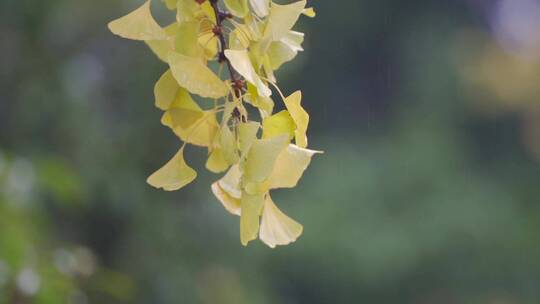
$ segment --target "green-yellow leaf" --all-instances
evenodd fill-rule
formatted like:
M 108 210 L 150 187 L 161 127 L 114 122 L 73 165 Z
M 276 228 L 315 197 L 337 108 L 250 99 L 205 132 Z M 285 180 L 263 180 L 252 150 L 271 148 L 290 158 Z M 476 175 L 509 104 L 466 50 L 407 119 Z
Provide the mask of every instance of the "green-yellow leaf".
M 301 148 L 290 143 L 289 146 L 280 153 L 275 163 L 272 173 L 268 179 L 269 185 L 269 189 L 284 188 L 291 188 L 295 187 L 310 163 L 313 155 L 323 152 Z
M 248 0 L 224 0 L 224 2 L 228 10 L 235 16 L 241 18 L 243 18 L 248 14 L 249 10 L 248 4 Z
M 252 64 L 247 51 L 245 50 L 225 50 L 225 55 L 229 60 L 232 65 L 237 72 L 245 78 L 245 79 L 256 87 L 259 95 L 265 97 L 269 97 L 272 93 L 268 86 L 264 83 L 256 72 Z
M 273 248 L 278 245 L 286 245 L 295 241 L 302 233 L 303 229 L 302 225 L 290 218 L 281 211 L 277 207 L 272 200 L 269 194 L 265 199 L 260 228 L 259 237 L 262 241 L 270 247 Z
M 252 105 L 256 107 L 260 110 L 261 114 L 262 117 L 265 118 L 271 115 L 274 107 L 274 103 L 272 99 L 269 97 L 263 97 L 258 95 L 257 90 L 252 84 L 248 84 L 248 93 L 246 97 L 247 101 Z
M 234 134 L 231 131 L 228 126 L 224 126 L 221 130 L 220 139 L 220 144 L 223 155 L 228 164 L 233 164 L 238 162 L 239 157 L 238 155 L 236 142 Z
M 271 64 L 273 70 L 277 70 L 282 64 L 291 60 L 296 56 L 299 51 L 303 51 L 301 44 L 304 38 L 304 34 L 299 32 L 291 31 L 280 40 L 271 43 L 268 50 L 268 54 Z
M 256 122 L 250 121 L 251 122 L 243 123 L 239 124 L 238 129 L 238 140 L 239 148 L 241 155 L 245 155 L 248 151 L 252 144 L 257 138 L 257 134 L 260 127 L 260 124 Z
M 194 170 L 185 163 L 183 155 L 183 148 L 181 148 L 174 157 L 161 168 L 150 176 L 147 180 L 147 183 L 156 188 L 162 188 L 167 191 L 172 191 L 180 189 L 191 182 L 196 178 L 197 174 Z
M 225 175 L 225 176 L 221 178 L 218 182 L 219 186 L 229 195 L 234 198 L 240 199 L 242 194 L 240 188 L 240 183 L 242 174 L 238 165 L 233 165 Z
M 175 42 L 175 49 L 177 53 L 188 56 L 193 57 L 200 57 L 202 50 L 198 43 L 199 29 L 199 22 L 195 21 L 190 21 L 186 22 L 183 22 L 178 25 Z
M 245 247 L 249 241 L 256 239 L 259 231 L 259 226 L 261 213 L 263 208 L 264 200 L 264 194 L 257 194 L 253 195 L 246 193 L 242 193 L 241 204 L 241 213 L 240 228 L 241 242 Z
M 286 107 L 294 121 L 296 125 L 295 135 L 295 139 L 296 143 L 299 147 L 304 148 L 308 146 L 307 138 L 306 134 L 309 122 L 309 116 L 307 112 L 303 108 L 301 105 L 301 101 L 302 97 L 301 91 L 296 91 L 284 100 Z
M 110 22 L 108 25 L 110 31 L 117 35 L 128 39 L 145 41 L 146 40 L 167 40 L 168 38 L 166 33 L 153 18 L 151 13 L 150 6 L 151 1 L 149 0 L 140 7 L 134 11 L 120 18 Z
M 168 61 L 173 75 L 179 84 L 190 92 L 204 97 L 217 99 L 227 95 L 229 91 L 228 86 L 202 62 L 200 58 L 191 57 L 172 52 L 168 55 Z
M 294 136 L 296 126 L 294 121 L 288 111 L 284 110 L 264 119 L 263 122 L 263 131 L 262 138 L 265 139 L 274 137 L 282 135 L 286 135 L 290 141 Z
M 170 115 L 173 128 L 177 128 L 178 127 L 183 129 L 187 129 L 189 128 L 202 119 L 205 113 L 204 111 L 181 108 L 173 108 L 167 111 Z
M 149 47 L 156 56 L 162 61 L 166 63 L 167 61 L 167 57 L 169 52 L 174 51 L 174 42 L 178 27 L 177 28 L 177 23 L 174 23 L 164 28 L 164 29 L 169 39 L 165 40 L 148 40 L 144 41 Z
M 269 177 L 272 172 L 276 160 L 278 156 L 287 146 L 289 142 L 288 137 L 285 135 L 280 136 L 268 139 L 256 140 L 252 144 L 247 156 L 244 168 L 244 182 L 262 182 Z
M 217 148 L 210 153 L 206 163 L 206 168 L 210 171 L 214 173 L 220 173 L 225 171 L 229 167 L 229 163 L 226 161 L 224 157 L 221 149 Z
M 241 214 L 241 206 L 240 199 L 235 198 L 229 195 L 226 191 L 222 189 L 218 182 L 216 182 L 212 184 L 211 188 L 213 193 L 219 201 L 220 201 L 227 211 L 229 211 L 231 214 L 240 216 Z

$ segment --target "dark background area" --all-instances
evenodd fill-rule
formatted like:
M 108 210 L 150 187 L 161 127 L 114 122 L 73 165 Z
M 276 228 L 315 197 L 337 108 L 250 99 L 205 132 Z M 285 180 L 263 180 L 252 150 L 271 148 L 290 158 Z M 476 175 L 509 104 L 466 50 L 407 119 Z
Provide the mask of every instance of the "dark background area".
M 178 149 L 180 141 L 159 122 L 161 113 L 153 104 L 153 85 L 166 68 L 143 43 L 122 40 L 108 32 L 106 23 L 136 8 L 143 1 L 4 0 L 0 2 L 0 303 L 251 303 L 440 303 L 503 304 L 538 303 L 540 296 L 540 166 L 540 2 L 532 0 L 465 1 L 378 0 L 308 1 L 319 13 L 315 19 L 303 18 L 296 29 L 306 32 L 305 51 L 278 72 L 279 85 L 286 94 L 300 88 L 304 94 L 303 104 L 311 115 L 310 147 L 327 152 L 315 158 L 298 187 L 274 194 L 282 209 L 304 225 L 304 233 L 295 244 L 273 250 L 256 241 L 245 248 L 240 245 L 238 219 L 228 214 L 210 192 L 210 183 L 220 177 L 204 171 L 204 149 L 190 148 L 187 152 L 200 176 L 192 185 L 173 193 L 158 191 L 145 184 L 146 178 Z M 169 15 L 156 0 L 152 8 L 163 26 Z

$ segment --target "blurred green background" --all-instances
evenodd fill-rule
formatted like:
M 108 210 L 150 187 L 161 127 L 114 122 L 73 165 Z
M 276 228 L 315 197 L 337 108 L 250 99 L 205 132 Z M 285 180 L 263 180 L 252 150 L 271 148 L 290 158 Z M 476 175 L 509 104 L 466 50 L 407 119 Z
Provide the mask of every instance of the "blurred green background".
M 271 250 L 258 241 L 245 248 L 239 243 L 239 219 L 228 214 L 212 195 L 208 186 L 219 177 L 204 171 L 203 149 L 189 148 L 188 157 L 200 174 L 195 183 L 173 194 L 156 190 L 145 184 L 145 178 L 176 152 L 180 142 L 159 121 L 161 112 L 153 106 L 153 85 L 167 66 L 159 62 L 144 44 L 123 40 L 109 33 L 105 23 L 136 8 L 142 0 L 1 0 L 0 5 L 0 304 L 51 303 L 216 303 L 220 304 L 265 303 L 432 303 L 509 304 L 540 302 L 540 2 L 535 0 L 463 0 L 439 1 L 363 0 L 310 0 L 318 13 L 317 19 L 303 18 L 296 29 L 307 32 L 304 52 L 277 73 L 285 93 L 300 89 L 304 92 L 304 105 L 311 114 L 310 147 L 327 151 L 315 159 L 297 188 L 276 193 L 274 198 L 285 212 L 303 224 L 306 231 L 295 244 Z M 162 25 L 169 15 L 156 0 L 153 8 Z

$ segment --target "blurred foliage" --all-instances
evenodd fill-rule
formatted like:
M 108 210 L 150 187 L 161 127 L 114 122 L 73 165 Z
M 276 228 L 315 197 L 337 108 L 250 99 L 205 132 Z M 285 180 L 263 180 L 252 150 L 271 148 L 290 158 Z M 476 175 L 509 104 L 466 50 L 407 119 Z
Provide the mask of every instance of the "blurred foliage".
M 152 85 L 164 69 L 141 44 L 120 41 L 107 32 L 105 23 L 143 1 L 53 1 L 9 0 L 0 2 L 0 152 L 0 303 L 364 303 L 535 303 L 539 300 L 540 252 L 538 233 L 540 226 L 540 169 L 523 133 L 536 142 L 540 137 L 527 126 L 537 124 L 538 78 L 533 65 L 502 47 L 489 22 L 498 1 L 355 1 L 312 1 L 319 18 L 300 25 L 300 30 L 311 33 L 297 61 L 279 72 L 286 93 L 292 83 L 304 91 L 305 106 L 312 115 L 312 146 L 323 148 L 327 153 L 315 161 L 296 191 L 275 194 L 286 212 L 304 224 L 306 233 L 293 246 L 270 250 L 259 244 L 244 249 L 238 242 L 238 221 L 224 214 L 221 206 L 211 195 L 206 186 L 218 177 L 204 173 L 192 186 L 176 193 L 157 192 L 145 184 L 146 176 L 161 163 L 161 155 L 174 153 L 177 143 L 158 123 L 160 112 L 153 107 Z M 202 167 L 201 151 L 187 151 Z

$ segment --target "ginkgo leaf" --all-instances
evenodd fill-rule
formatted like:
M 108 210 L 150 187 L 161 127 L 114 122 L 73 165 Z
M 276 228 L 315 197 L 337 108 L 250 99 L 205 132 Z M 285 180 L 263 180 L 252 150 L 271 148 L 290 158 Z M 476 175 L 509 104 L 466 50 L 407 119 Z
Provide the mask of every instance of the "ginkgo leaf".
M 295 135 L 295 141 L 298 146 L 303 148 L 307 147 L 307 138 L 306 134 L 309 122 L 309 116 L 307 112 L 303 108 L 301 105 L 301 101 L 302 97 L 301 91 L 297 91 L 285 98 L 284 102 L 288 111 L 295 122 L 296 126 Z
M 199 146 L 208 147 L 212 145 L 214 139 L 219 126 L 216 120 L 215 115 L 213 111 L 204 111 L 202 117 L 191 125 L 190 127 L 186 129 L 181 127 L 180 125 L 173 125 L 172 128 L 175 134 L 181 139 L 185 142 L 195 145 Z
M 168 61 L 173 75 L 179 84 L 190 92 L 204 97 L 217 99 L 228 94 L 229 90 L 227 85 L 202 62 L 200 58 L 191 57 L 172 52 L 168 55 Z
M 186 22 L 182 22 L 178 26 L 175 39 L 175 49 L 177 53 L 188 56 L 193 57 L 199 57 L 202 52 L 202 48 L 198 45 L 199 27 L 199 22 L 195 21 L 190 21 Z
M 225 175 L 218 182 L 219 186 L 229 195 L 234 198 L 240 199 L 242 194 L 241 192 L 240 185 L 242 174 L 238 165 L 233 165 Z
M 286 135 L 290 141 L 294 136 L 296 126 L 294 121 L 288 111 L 284 110 L 264 119 L 263 122 L 263 131 L 262 138 L 265 139 L 274 137 L 282 135 Z
M 187 22 L 195 20 L 200 10 L 200 6 L 196 1 L 192 0 L 177 0 L 177 13 L 176 18 L 178 23 Z
M 237 152 L 236 141 L 234 134 L 231 131 L 228 126 L 224 126 L 221 130 L 220 139 L 220 144 L 224 159 L 230 164 L 234 164 L 234 163 L 238 162 L 239 157 Z
M 110 31 L 117 35 L 128 39 L 145 41 L 143 40 L 167 40 L 168 38 L 167 34 L 155 20 L 152 16 L 150 8 L 151 0 L 147 0 L 143 5 L 127 15 L 113 21 L 108 24 Z
M 264 205 L 260 227 L 259 238 L 267 245 L 272 248 L 278 245 L 286 245 L 296 241 L 303 231 L 302 225 L 292 219 L 279 210 L 268 194 L 265 200 Z
M 219 201 L 220 201 L 227 211 L 229 211 L 231 214 L 240 216 L 241 214 L 241 206 L 240 199 L 234 198 L 227 193 L 227 192 L 222 189 L 218 182 L 216 182 L 212 184 L 211 188 L 213 193 Z
M 206 59 L 210 59 L 215 58 L 219 50 L 219 41 L 217 37 L 213 32 L 209 31 L 209 32 L 200 34 L 198 40 L 199 45 L 204 49 Z
M 243 18 L 248 14 L 249 10 L 248 4 L 248 0 L 224 0 L 224 2 L 228 10 L 235 16 L 241 18 Z
M 184 148 L 182 147 L 173 158 L 157 171 L 150 176 L 147 180 L 147 183 L 156 188 L 162 188 L 167 191 L 172 191 L 180 189 L 191 182 L 196 178 L 197 174 L 194 170 L 185 163 L 183 153 Z
M 289 31 L 290 32 L 281 39 L 281 40 L 271 43 L 268 49 L 268 56 L 270 60 L 271 64 L 273 70 L 277 70 L 282 64 L 291 60 L 297 55 L 299 51 L 303 51 L 301 44 L 304 39 L 304 34 L 299 32 Z
M 267 25 L 265 29 L 264 36 L 272 41 L 278 41 L 290 31 L 297 21 L 302 13 L 306 5 L 306 0 L 302 0 L 286 5 L 280 5 L 273 2 L 271 6 Z
M 287 146 L 289 141 L 286 135 L 275 137 L 269 139 L 255 140 L 252 145 L 248 153 L 244 167 L 244 182 L 262 182 L 270 176 L 274 167 L 274 164 L 278 156 Z
M 269 12 L 270 0 L 249 0 L 250 4 L 253 10 L 259 17 L 263 18 L 267 16 Z
M 177 82 L 174 78 L 169 68 L 160 78 L 156 83 L 154 87 L 155 104 L 157 108 L 164 110 L 168 109 L 174 101 L 176 99 L 179 88 Z
M 318 151 L 301 148 L 290 143 L 289 146 L 280 153 L 275 162 L 272 173 L 268 179 L 269 185 L 269 189 L 284 188 L 291 188 L 295 187 L 310 163 L 313 156 L 318 153 L 323 153 Z
M 183 129 L 187 129 L 189 128 L 202 119 L 205 113 L 204 111 L 196 110 L 181 108 L 173 108 L 167 111 L 171 117 L 171 121 L 173 128 L 179 127 Z
M 226 171 L 229 166 L 229 164 L 224 157 L 221 149 L 217 148 L 212 151 L 209 156 L 205 165 L 208 170 L 214 173 L 220 173 Z
M 268 87 L 260 78 L 257 74 L 251 62 L 248 52 L 245 50 L 225 50 L 225 55 L 229 60 L 235 70 L 249 82 L 254 85 L 257 89 L 259 95 L 265 97 L 269 97 L 272 93 Z
M 241 242 L 245 247 L 249 241 L 256 239 L 258 234 L 259 230 L 260 217 L 262 212 L 264 201 L 264 194 L 258 194 L 252 195 L 247 193 L 243 193 L 241 200 L 241 213 L 240 228 Z
M 256 107 L 260 110 L 262 118 L 265 118 L 271 115 L 274 107 L 274 104 L 273 100 L 269 97 L 263 97 L 258 95 L 257 90 L 252 84 L 248 84 L 248 93 L 246 96 L 246 100 L 252 105 Z
M 256 122 L 250 121 L 252 122 L 242 123 L 238 126 L 238 142 L 239 148 L 241 155 L 245 155 L 248 151 L 252 144 L 257 138 L 257 134 L 260 128 L 260 124 Z
M 148 40 L 144 41 L 156 56 L 162 61 L 166 63 L 167 61 L 167 57 L 169 52 L 174 51 L 174 43 L 176 34 L 178 28 L 177 23 L 174 23 L 164 28 L 166 33 L 169 38 L 166 40 Z

